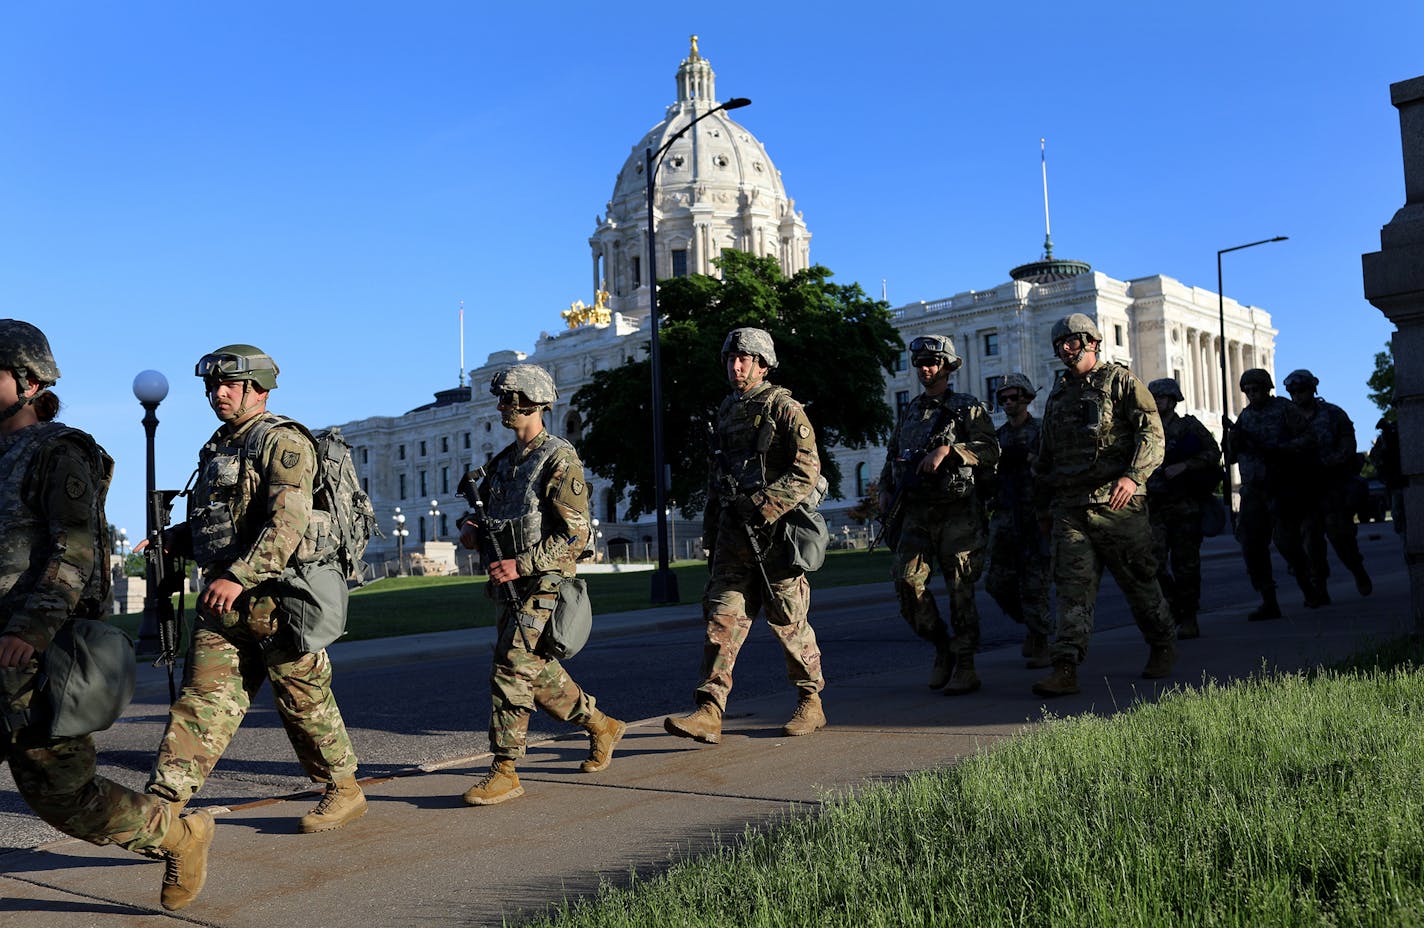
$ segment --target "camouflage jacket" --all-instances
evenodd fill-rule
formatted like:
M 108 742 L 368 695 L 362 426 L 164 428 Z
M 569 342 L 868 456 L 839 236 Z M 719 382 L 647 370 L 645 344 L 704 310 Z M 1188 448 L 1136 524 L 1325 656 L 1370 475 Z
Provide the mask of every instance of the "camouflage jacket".
M 244 438 L 257 422 L 272 415 L 265 412 L 242 423 L 234 432 L 227 424 L 217 430 L 201 450 L 195 487 L 189 499 L 188 521 L 173 531 L 179 553 L 196 555 L 207 581 L 226 575 L 249 590 L 261 582 L 277 578 L 288 565 L 300 560 L 299 551 L 313 521 L 313 486 L 316 470 L 316 449 L 295 427 L 270 428 L 251 462 L 243 460 Z M 230 517 L 231 538 L 208 545 L 204 540 L 206 530 Z M 212 558 L 202 555 L 206 544 Z M 189 539 L 187 551 L 181 539 Z
M 1358 473 L 1360 464 L 1354 424 L 1345 411 L 1340 407 L 1316 398 L 1314 414 L 1302 409 L 1309 419 L 1315 435 L 1321 463 L 1329 475 L 1336 476 L 1348 476 Z
M 1207 427 L 1193 416 L 1180 416 L 1173 413 L 1169 419 L 1162 420 L 1166 444 L 1163 463 L 1148 480 L 1149 498 L 1175 499 L 1205 495 L 1220 480 L 1221 450 L 1215 438 Z M 1186 464 L 1186 469 L 1174 478 L 1167 478 L 1166 468 L 1179 463 Z
M 765 382 L 743 394 L 732 394 L 725 399 L 718 410 L 715 440 L 733 469 L 732 475 L 743 492 L 751 498 L 766 523 L 773 523 L 816 491 L 821 469 L 815 434 L 802 405 L 784 388 Z M 724 515 L 731 517 L 731 510 L 724 507 L 717 478 L 716 459 L 710 465 L 709 489 L 703 524 L 704 544 L 711 550 Z
M 1039 458 L 1034 467 L 1038 479 L 1039 509 L 1053 506 L 1078 506 L 1107 503 L 1117 480 L 1125 476 L 1137 483 L 1136 495 L 1145 495 L 1147 479 L 1164 457 L 1164 435 L 1154 399 L 1143 383 L 1123 364 L 1100 361 L 1082 377 L 1067 374 L 1055 384 L 1046 404 Z
M 1041 436 L 1041 423 L 1029 413 L 1022 425 L 1016 426 L 1007 421 L 996 430 L 1000 449 L 998 468 L 998 490 L 995 507 L 997 511 L 1012 512 L 1021 517 L 1031 515 L 1034 505 L 1034 476 L 1032 468 L 1037 458 Z
M 109 542 L 104 501 L 114 462 L 86 433 L 55 423 L 41 422 L 0 437 L 0 633 L 15 635 L 40 652 L 46 649 L 54 635 L 71 617 L 105 618 L 110 605 Z
M 1278 396 L 1269 396 L 1260 407 L 1247 405 L 1229 432 L 1226 448 L 1226 462 L 1239 464 L 1242 486 L 1268 487 L 1274 477 L 1301 478 L 1318 463 L 1318 447 L 1315 434 L 1305 413 L 1291 400 Z
M 518 551 L 501 550 L 502 557 L 515 559 L 521 578 L 553 573 L 569 577 L 576 573 L 576 561 L 588 545 L 590 536 L 589 491 L 580 459 L 572 445 L 544 430 L 521 451 L 516 441 L 505 448 L 486 466 L 480 492 L 492 523 L 519 523 L 524 544 L 516 540 Z
M 922 392 L 906 405 L 888 444 L 886 460 L 880 476 L 880 491 L 883 497 L 893 496 L 899 486 L 913 477 L 908 471 L 927 452 L 946 446 L 954 450 L 934 477 L 911 484 L 906 497 L 917 503 L 934 505 L 964 499 L 973 494 L 976 473 L 992 473 L 1000 451 L 993 424 L 982 404 L 973 395 L 947 391 L 936 397 Z

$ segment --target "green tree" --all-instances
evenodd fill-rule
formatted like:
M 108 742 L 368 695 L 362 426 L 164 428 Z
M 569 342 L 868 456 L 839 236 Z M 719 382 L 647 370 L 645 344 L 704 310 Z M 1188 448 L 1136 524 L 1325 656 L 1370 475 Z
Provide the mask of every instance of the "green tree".
M 1375 369 L 1367 380 L 1368 397 L 1383 412 L 1384 418 L 1395 422 L 1396 414 L 1393 403 L 1394 391 L 1395 367 L 1391 343 L 1386 342 L 1386 350 L 1375 355 Z
M 857 448 L 886 441 L 895 421 L 884 399 L 884 375 L 890 372 L 904 344 L 893 326 L 887 304 L 869 299 L 860 286 L 831 283 L 832 271 L 817 265 L 785 278 L 775 259 L 729 250 L 717 262 L 722 278 L 700 275 L 663 281 L 659 286 L 660 334 L 664 420 L 664 456 L 671 474 L 668 495 L 689 518 L 704 506 L 708 476 L 707 427 L 729 389 L 719 351 L 726 333 L 739 325 L 766 328 L 775 340 L 779 366 L 768 379 L 789 389 L 805 406 L 817 434 L 823 471 L 837 499 L 841 473 L 829 453 L 834 446 Z M 651 422 L 651 367 L 646 356 L 599 373 L 572 398 L 586 425 L 577 448 L 591 470 L 611 482 L 615 494 L 628 493 L 627 519 L 651 511 L 654 503 Z

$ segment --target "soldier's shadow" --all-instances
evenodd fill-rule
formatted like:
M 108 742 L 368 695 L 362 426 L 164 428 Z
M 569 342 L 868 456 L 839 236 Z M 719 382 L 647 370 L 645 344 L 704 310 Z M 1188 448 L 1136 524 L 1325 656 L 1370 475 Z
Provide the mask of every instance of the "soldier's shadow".
M 11 912 L 20 913 L 67 913 L 78 915 L 136 916 L 153 914 L 153 910 L 144 908 L 119 904 L 88 901 L 0 898 L 0 914 Z

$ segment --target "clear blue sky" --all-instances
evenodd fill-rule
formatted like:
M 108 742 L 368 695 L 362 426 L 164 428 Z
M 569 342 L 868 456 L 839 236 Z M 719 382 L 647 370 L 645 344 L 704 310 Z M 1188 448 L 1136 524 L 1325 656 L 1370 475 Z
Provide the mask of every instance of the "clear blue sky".
M 190 371 L 200 354 L 226 342 L 252 341 L 276 356 L 284 373 L 272 407 L 317 426 L 410 409 L 457 382 L 457 302 L 466 301 L 468 368 L 502 348 L 527 350 L 575 298 L 591 301 L 588 238 L 633 144 L 664 115 L 691 32 L 716 70 L 719 96 L 753 98 L 736 118 L 764 142 L 813 234 L 811 258 L 877 296 L 884 278 L 893 304 L 991 287 L 1039 252 L 1043 234 L 1038 139 L 1048 137 L 1055 251 L 1122 279 L 1161 273 L 1214 291 L 1216 250 L 1282 233 L 1291 240 L 1226 256 L 1227 294 L 1270 311 L 1279 330 L 1277 374 L 1308 365 L 1322 378 L 1321 394 L 1348 409 L 1367 447 L 1377 415 L 1362 386 L 1391 327 L 1362 297 L 1360 258 L 1404 199 L 1397 119 L 1387 85 L 1424 73 L 1424 5 L 1414 0 L 1350 5 L 1206 0 L 1197 3 L 785 4 L 731 0 L 693 12 L 602 4 L 50 2 L 6 5 L 0 23 L 0 310 L 48 331 L 63 371 L 64 420 L 93 432 L 119 461 L 109 516 L 136 537 L 142 532 L 143 434 L 130 380 L 145 367 L 165 371 L 174 388 L 159 412 L 159 484 L 181 486 L 215 422 Z

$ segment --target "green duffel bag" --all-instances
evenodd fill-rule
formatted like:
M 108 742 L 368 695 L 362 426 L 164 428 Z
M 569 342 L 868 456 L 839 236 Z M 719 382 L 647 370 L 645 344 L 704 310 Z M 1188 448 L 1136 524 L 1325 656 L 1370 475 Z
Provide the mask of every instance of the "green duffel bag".
M 74 619 L 61 627 L 44 653 L 41 663 L 42 681 L 39 686 L 48 703 L 48 727 L 51 738 L 76 738 L 107 729 L 119 718 L 133 696 L 136 676 L 134 646 L 122 630 L 105 622 L 92 619 Z
M 789 566 L 807 572 L 814 572 L 823 565 L 829 543 L 829 532 L 825 520 L 818 511 L 809 508 L 803 504 L 797 504 L 778 521 L 778 529 L 786 549 Z
M 320 651 L 339 639 L 346 631 L 349 589 L 346 578 L 336 560 L 285 568 L 280 578 L 274 581 L 273 595 L 280 615 L 290 629 L 297 649 L 304 653 Z
M 575 578 L 566 578 L 559 584 L 556 606 L 540 637 L 537 649 L 543 657 L 558 660 L 566 660 L 576 655 L 586 644 L 591 634 L 592 612 L 585 581 Z

